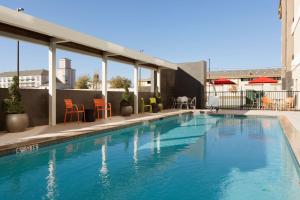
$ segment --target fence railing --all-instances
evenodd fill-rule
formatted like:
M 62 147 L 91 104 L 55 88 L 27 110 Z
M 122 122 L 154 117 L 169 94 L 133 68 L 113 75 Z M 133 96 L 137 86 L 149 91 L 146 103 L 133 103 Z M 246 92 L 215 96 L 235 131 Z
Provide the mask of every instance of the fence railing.
M 207 101 L 209 96 L 217 96 L 219 103 L 219 108 L 224 109 L 229 109 L 252 110 L 278 110 L 285 111 L 300 110 L 300 91 L 261 91 L 248 90 L 244 91 L 228 92 L 230 91 L 222 92 L 207 92 L 206 99 Z

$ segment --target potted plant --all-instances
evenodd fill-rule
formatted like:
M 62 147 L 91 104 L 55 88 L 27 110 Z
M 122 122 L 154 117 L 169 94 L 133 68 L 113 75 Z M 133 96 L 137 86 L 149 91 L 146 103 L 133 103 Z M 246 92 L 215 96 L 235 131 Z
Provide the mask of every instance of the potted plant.
M 164 110 L 163 109 L 163 106 L 162 99 L 161 95 L 159 91 L 159 88 L 156 88 L 155 90 L 154 97 L 156 98 L 156 102 L 158 106 L 160 111 Z
M 133 110 L 133 108 L 130 103 L 131 97 L 131 93 L 130 95 L 129 90 L 127 86 L 124 87 L 125 91 L 122 95 L 122 101 L 120 103 L 120 107 L 121 115 L 124 116 L 130 116 L 132 114 Z
M 21 95 L 19 91 L 18 82 L 19 84 L 19 78 L 16 76 L 14 76 L 12 85 L 8 88 L 8 94 L 9 98 L 8 99 L 4 99 L 4 108 L 6 115 L 6 125 L 8 132 L 18 132 L 23 131 L 27 128 L 29 124 L 29 120 L 28 116 L 25 112 L 24 106 L 22 104 L 21 99 Z

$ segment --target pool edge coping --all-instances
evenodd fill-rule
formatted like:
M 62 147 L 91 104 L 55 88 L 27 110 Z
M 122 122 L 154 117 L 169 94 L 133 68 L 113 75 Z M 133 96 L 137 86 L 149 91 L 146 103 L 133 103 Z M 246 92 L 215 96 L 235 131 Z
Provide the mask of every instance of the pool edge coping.
M 300 168 L 300 131 L 296 129 L 289 119 L 284 115 L 279 115 L 278 118 L 279 121 L 283 130 L 286 140 L 287 138 L 288 144 L 289 146 L 292 151 L 294 157 L 297 163 L 298 168 Z
M 133 119 L 129 119 L 122 121 L 127 123 L 125 123 L 113 125 L 106 127 L 100 127 L 100 129 L 87 131 L 82 130 L 81 132 L 73 133 L 69 135 L 64 135 L 48 137 L 47 138 L 35 139 L 8 144 L 0 146 L 0 157 L 12 154 L 16 154 L 17 152 L 17 148 L 34 145 L 38 144 L 38 147 L 44 147 L 52 145 L 69 141 L 74 139 L 87 137 L 99 134 L 103 134 L 108 132 L 113 131 L 138 125 L 147 122 L 151 122 L 172 117 L 177 116 L 184 114 L 189 114 L 195 113 L 191 110 L 181 110 L 179 111 L 167 113 L 162 113 L 162 115 L 144 117 Z M 98 126 L 96 125 L 92 126 L 91 127 L 95 128 Z

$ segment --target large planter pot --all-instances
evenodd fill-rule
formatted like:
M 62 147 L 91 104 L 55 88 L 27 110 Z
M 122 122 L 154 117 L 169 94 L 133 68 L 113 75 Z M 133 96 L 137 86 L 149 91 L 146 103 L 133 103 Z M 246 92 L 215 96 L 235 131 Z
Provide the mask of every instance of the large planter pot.
M 131 106 L 121 106 L 121 115 L 124 116 L 130 116 L 131 115 L 133 111 L 133 107 Z
M 23 114 L 7 114 L 6 119 L 6 125 L 8 132 L 18 132 L 25 131 L 29 124 L 29 118 L 27 114 L 25 113 Z

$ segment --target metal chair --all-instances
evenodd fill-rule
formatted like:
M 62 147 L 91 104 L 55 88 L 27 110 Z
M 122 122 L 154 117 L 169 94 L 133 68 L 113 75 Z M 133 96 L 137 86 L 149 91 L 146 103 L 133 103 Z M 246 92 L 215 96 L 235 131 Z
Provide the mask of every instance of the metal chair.
M 79 124 L 80 119 L 79 116 L 81 112 L 83 115 L 84 122 L 86 121 L 85 116 L 85 109 L 83 104 L 73 104 L 72 99 L 64 99 L 65 104 L 65 108 L 64 123 L 66 123 L 67 119 L 67 115 L 70 114 L 70 121 L 72 120 L 73 116 L 73 114 L 77 114 L 77 121 Z
M 190 101 L 188 105 L 190 109 L 191 108 L 196 109 L 196 97 L 193 97 Z
M 101 112 L 106 110 L 109 111 L 110 115 L 110 120 L 112 117 L 112 110 L 111 103 L 105 103 L 105 100 L 100 98 L 101 99 L 96 99 L 95 97 L 94 102 L 94 109 L 95 115 L 97 112 L 97 118 L 100 119 L 100 112 L 103 113 Z

